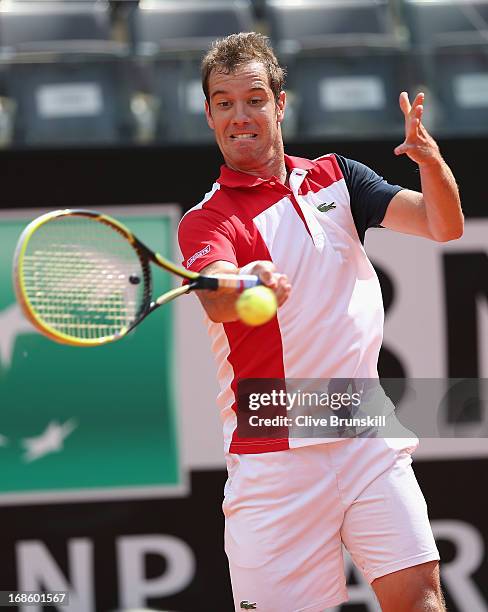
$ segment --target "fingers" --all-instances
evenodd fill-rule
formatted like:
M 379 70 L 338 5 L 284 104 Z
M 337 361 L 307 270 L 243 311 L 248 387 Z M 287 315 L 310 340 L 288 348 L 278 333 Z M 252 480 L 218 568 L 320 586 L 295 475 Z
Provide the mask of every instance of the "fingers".
M 393 149 L 396 156 L 406 154 L 409 158 L 420 166 L 433 162 L 437 163 L 442 160 L 437 143 L 422 123 L 425 96 L 423 92 L 419 92 L 416 96 L 408 114 L 405 117 L 405 141 Z M 407 93 L 403 91 L 400 97 L 403 111 L 407 109 L 408 97 Z
M 258 276 L 263 284 L 270 287 L 273 282 L 273 276 L 276 269 L 275 265 L 270 261 L 263 261 L 256 262 L 256 265 L 252 268 L 251 273 Z
M 414 102 L 413 101 L 412 107 L 413 107 L 424 104 L 423 103 L 425 98 L 425 96 L 424 92 L 419 92 L 416 96 Z
M 418 131 L 422 118 L 423 111 L 424 93 L 420 92 L 416 97 L 414 101 L 409 114 L 410 118 L 409 131 L 411 137 L 415 137 L 418 135 Z
M 424 103 L 424 95 L 423 93 L 419 93 L 414 102 L 414 104 L 412 108 L 413 113 L 416 118 L 421 119 L 424 107 L 423 105 Z
M 409 116 L 418 116 L 418 108 L 422 106 L 424 102 L 425 96 L 424 92 L 419 92 L 416 96 L 412 104 L 410 104 L 408 92 L 404 91 L 400 93 L 399 100 L 399 104 L 402 111 L 406 119 Z
M 411 108 L 409 97 L 407 92 L 404 91 L 400 93 L 399 100 L 399 104 L 402 111 L 406 119 L 410 112 Z
M 397 156 L 404 154 L 406 151 L 406 147 L 405 143 L 400 144 L 402 145 L 397 146 L 394 150 L 394 154 Z
M 278 306 L 280 306 L 288 299 L 291 289 L 291 285 L 288 280 L 287 276 L 282 274 L 278 274 L 274 275 L 279 277 L 276 279 L 277 283 L 275 290 Z
M 291 286 L 286 275 L 274 271 L 276 270 L 274 263 L 267 261 L 260 261 L 252 268 L 252 273 L 257 275 L 265 286 L 269 287 L 275 292 L 278 304 L 279 307 L 285 302 L 288 297 L 291 290 Z
M 291 286 L 286 275 L 266 270 L 260 273 L 259 277 L 264 285 L 265 285 L 274 291 L 276 295 L 278 306 L 281 306 L 287 299 L 291 290 Z
M 425 95 L 423 92 L 419 92 L 416 96 L 412 104 L 411 105 L 407 91 L 400 94 L 399 101 L 400 106 L 405 118 L 405 124 L 407 137 L 415 134 L 421 121 L 423 112 L 423 106 Z
M 405 141 L 394 149 L 394 155 L 401 155 L 407 153 L 412 144 L 413 144 L 419 139 L 419 131 L 421 124 L 424 106 L 423 105 L 425 97 L 424 92 L 419 92 L 411 105 L 407 91 L 400 92 L 399 101 L 400 106 L 405 118 Z

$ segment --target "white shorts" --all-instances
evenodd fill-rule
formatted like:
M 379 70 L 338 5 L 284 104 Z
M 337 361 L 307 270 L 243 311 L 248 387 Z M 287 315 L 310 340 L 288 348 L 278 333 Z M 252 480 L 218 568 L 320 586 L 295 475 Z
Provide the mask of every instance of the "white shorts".
M 411 453 L 417 445 L 417 440 L 368 438 L 355 438 L 290 450 L 258 454 L 227 455 L 229 476 L 225 489 L 223 508 L 226 519 L 225 548 L 228 556 L 236 611 L 252 609 L 263 612 L 320 612 L 348 600 L 342 553 L 342 543 L 368 582 L 390 573 L 439 558 L 427 513 L 426 504 L 411 467 Z

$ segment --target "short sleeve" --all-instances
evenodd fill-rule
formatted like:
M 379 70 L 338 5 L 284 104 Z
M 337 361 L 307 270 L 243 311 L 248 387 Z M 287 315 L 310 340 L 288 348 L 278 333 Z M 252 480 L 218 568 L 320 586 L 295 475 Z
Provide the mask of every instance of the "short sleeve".
M 192 271 L 199 272 L 208 265 L 220 260 L 227 261 L 237 266 L 235 243 L 236 232 L 230 221 L 213 211 L 201 209 L 187 213 L 182 219 L 178 228 L 178 237 L 179 245 L 183 255 L 183 266 Z
M 350 196 L 351 211 L 361 242 L 363 242 L 366 230 L 371 227 L 379 227 L 384 217 L 390 201 L 403 187 L 390 184 L 370 168 L 359 162 L 335 155 L 344 177 Z

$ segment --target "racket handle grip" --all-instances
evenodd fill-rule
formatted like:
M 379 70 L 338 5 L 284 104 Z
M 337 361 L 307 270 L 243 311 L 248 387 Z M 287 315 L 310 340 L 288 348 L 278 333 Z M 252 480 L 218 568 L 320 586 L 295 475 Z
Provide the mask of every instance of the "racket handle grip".
M 216 290 L 220 288 L 231 288 L 238 292 L 262 284 L 258 276 L 247 274 L 242 275 L 238 274 L 216 274 L 218 275 L 206 276 L 200 276 L 196 281 L 193 288 L 200 289 L 205 289 Z
M 255 275 L 245 274 L 239 274 L 241 275 L 237 275 L 243 284 L 242 288 L 245 289 L 251 288 L 262 284 L 262 282 L 259 277 Z

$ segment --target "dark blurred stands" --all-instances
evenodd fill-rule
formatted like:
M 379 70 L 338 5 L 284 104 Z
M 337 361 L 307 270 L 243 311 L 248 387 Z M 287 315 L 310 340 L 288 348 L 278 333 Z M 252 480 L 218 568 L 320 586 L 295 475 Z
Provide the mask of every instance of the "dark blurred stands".
M 488 133 L 488 0 L 404 0 L 404 17 L 410 33 L 412 49 L 412 64 L 415 68 L 412 80 L 416 87 L 426 85 L 434 98 L 434 107 L 437 111 L 432 119 L 432 127 L 437 133 L 484 134 Z
M 288 86 L 292 94 L 292 101 L 296 104 L 297 131 L 301 136 L 312 138 L 334 135 L 363 136 L 383 135 L 402 130 L 402 122 L 397 107 L 398 93 L 405 84 L 406 45 L 397 32 L 387 0 L 267 0 L 267 14 L 271 37 L 277 51 L 288 68 Z
M 113 40 L 109 3 L 102 1 L 3 0 L 0 4 L 0 38 L 5 79 L 5 94 L 12 102 L 14 109 L 13 142 L 19 145 L 71 145 L 116 144 L 131 141 L 134 133 L 134 123 L 130 111 L 131 69 L 126 60 L 128 56 L 128 45 Z
M 61 0 L 0 0 L 0 146 L 112 145 L 156 143 L 195 143 L 213 140 L 205 121 L 199 71 L 200 59 L 212 41 L 233 32 L 255 30 L 268 33 L 282 62 L 287 66 L 289 103 L 284 129 L 287 139 L 348 138 L 379 138 L 402 133 L 403 119 L 398 107 L 398 93 L 405 88 L 412 94 L 420 87 L 427 89 L 426 120 L 435 133 L 480 134 L 488 132 L 488 0 L 253 0 Z
M 212 0 L 208 1 L 194 0 L 140 0 L 139 9 L 134 14 L 135 49 L 138 58 L 143 61 L 148 78 L 149 91 L 157 102 L 156 137 L 167 142 L 198 142 L 212 140 L 212 135 L 206 123 L 204 112 L 204 98 L 201 87 L 200 70 L 201 58 L 214 40 L 236 32 L 252 30 L 254 26 L 251 8 L 247 0 Z

